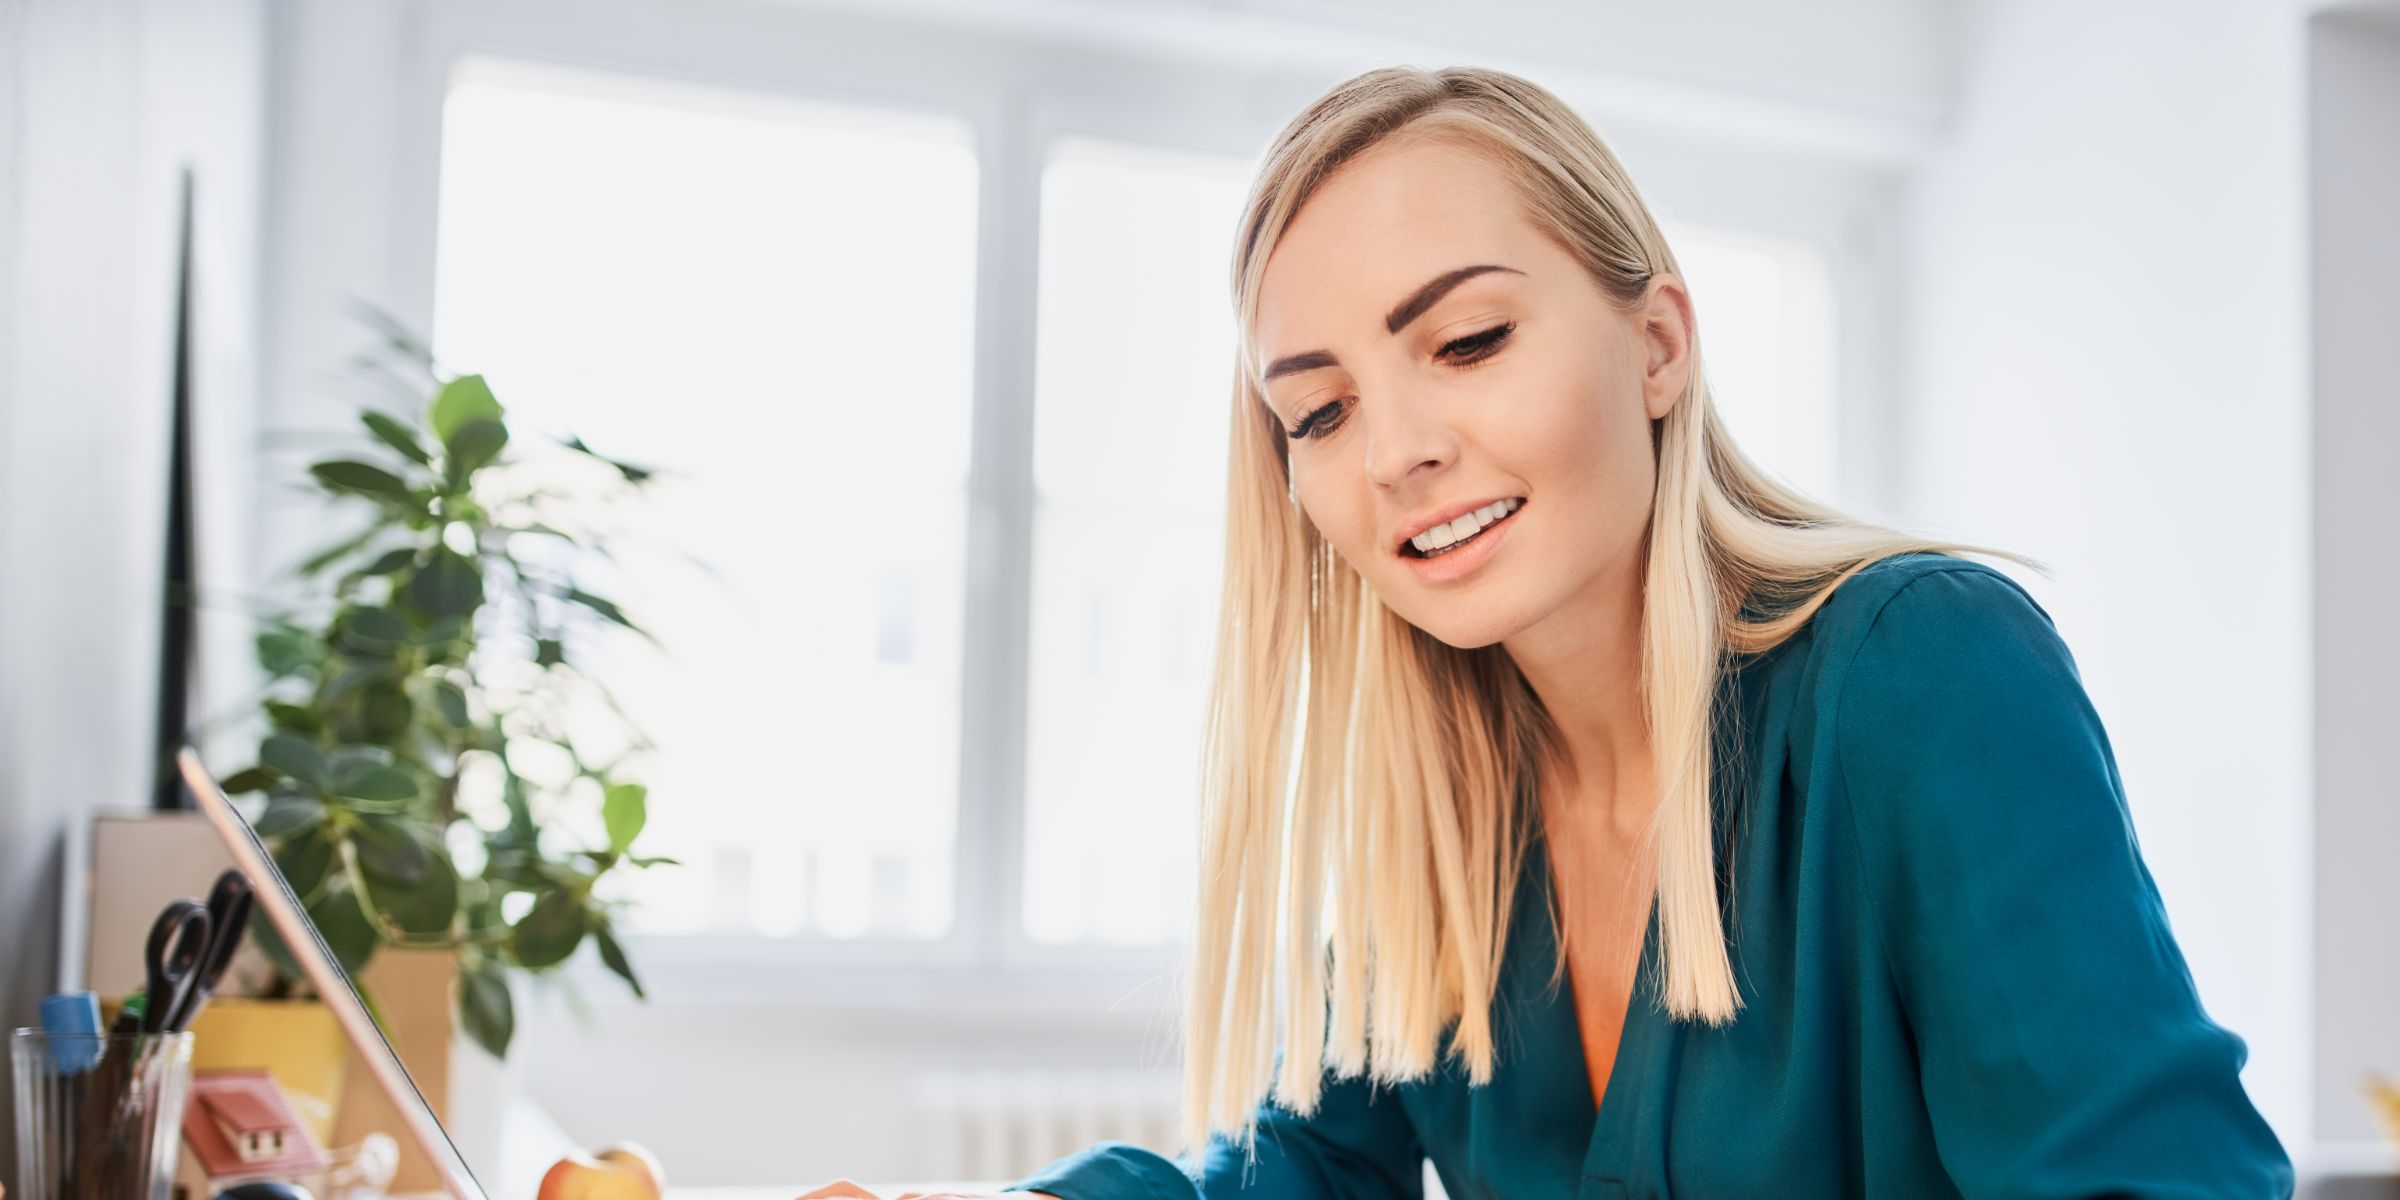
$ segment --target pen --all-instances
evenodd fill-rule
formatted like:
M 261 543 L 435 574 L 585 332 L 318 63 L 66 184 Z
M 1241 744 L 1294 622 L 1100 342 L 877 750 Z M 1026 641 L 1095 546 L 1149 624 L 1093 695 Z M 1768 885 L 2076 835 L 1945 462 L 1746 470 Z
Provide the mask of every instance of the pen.
M 50 1039 L 50 1052 L 53 1064 L 61 1074 L 78 1074 L 88 1070 L 98 1061 L 101 1049 L 99 1004 L 95 992 L 84 990 L 54 994 L 43 1000 L 40 1011 L 42 1027 Z
M 144 1031 L 146 1016 L 146 992 L 137 990 L 124 1001 L 110 1030 L 112 1034 L 138 1033 Z

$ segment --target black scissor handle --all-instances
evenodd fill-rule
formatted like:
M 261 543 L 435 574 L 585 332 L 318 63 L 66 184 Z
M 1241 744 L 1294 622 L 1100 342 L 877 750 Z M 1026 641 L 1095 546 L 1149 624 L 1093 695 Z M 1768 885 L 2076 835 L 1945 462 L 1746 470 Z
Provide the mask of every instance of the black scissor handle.
M 228 868 L 217 879 L 206 906 L 211 928 L 205 954 L 192 981 L 186 987 L 176 1010 L 163 1028 L 170 1032 L 183 1030 L 218 987 L 231 960 L 243 941 L 255 895 L 246 877 L 238 869 Z
M 142 1028 L 149 1033 L 173 1029 L 169 1022 L 177 1015 L 210 950 L 214 922 L 207 907 L 196 900 L 185 898 L 172 901 L 154 922 L 146 948 L 147 988 Z

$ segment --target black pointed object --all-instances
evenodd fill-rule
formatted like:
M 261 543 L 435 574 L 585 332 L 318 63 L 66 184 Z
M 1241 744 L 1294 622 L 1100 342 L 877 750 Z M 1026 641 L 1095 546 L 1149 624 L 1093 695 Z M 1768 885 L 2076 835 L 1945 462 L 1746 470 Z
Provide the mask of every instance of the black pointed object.
M 191 437 L 194 178 L 188 164 L 181 171 L 176 313 L 174 335 L 169 489 L 156 739 L 154 810 L 175 810 L 197 808 L 172 763 L 177 750 L 188 741 L 196 599 L 194 586 L 193 473 Z

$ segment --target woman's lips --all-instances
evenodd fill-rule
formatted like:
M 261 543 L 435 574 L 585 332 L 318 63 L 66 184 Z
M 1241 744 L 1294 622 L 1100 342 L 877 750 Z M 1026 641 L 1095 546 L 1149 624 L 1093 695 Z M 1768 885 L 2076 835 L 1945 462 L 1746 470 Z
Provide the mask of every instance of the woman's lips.
M 1430 583 L 1445 583 L 1460 579 L 1474 572 L 1493 557 L 1513 532 L 1516 521 L 1529 505 L 1521 502 L 1513 511 L 1483 527 L 1477 534 L 1444 553 L 1428 558 L 1404 548 L 1399 554 L 1419 579 Z

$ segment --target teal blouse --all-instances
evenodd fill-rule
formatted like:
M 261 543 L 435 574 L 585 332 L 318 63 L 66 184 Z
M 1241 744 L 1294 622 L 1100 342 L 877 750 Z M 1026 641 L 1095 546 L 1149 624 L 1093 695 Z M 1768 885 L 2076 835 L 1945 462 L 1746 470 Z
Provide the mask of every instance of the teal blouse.
M 1717 726 L 1719 859 L 1742 1011 L 1724 1027 L 1672 1021 L 1658 1002 L 1656 902 L 1604 1105 L 1593 1105 L 1569 980 L 1547 987 L 1557 932 L 1550 919 L 1548 862 L 1538 835 L 1526 862 L 1495 1007 L 1500 1058 L 1489 1084 L 1471 1088 L 1457 1063 L 1400 1086 L 1328 1077 L 1319 1110 L 1304 1119 L 1264 1100 L 1253 1162 L 1222 1135 L 1180 1160 L 1117 1141 L 1089 1147 L 1009 1186 L 1077 1200 L 1420 1197 L 1426 1158 L 1455 1200 L 1564 1198 L 2099 1197 L 2290 1197 L 2292 1164 L 2239 1082 L 2247 1044 L 2206 1015 L 2135 837 L 2108 738 L 2049 615 L 2005 573 L 1965 559 L 1917 552 L 1883 559 L 1846 581 L 1797 635 L 1724 676 L 1741 720 Z

